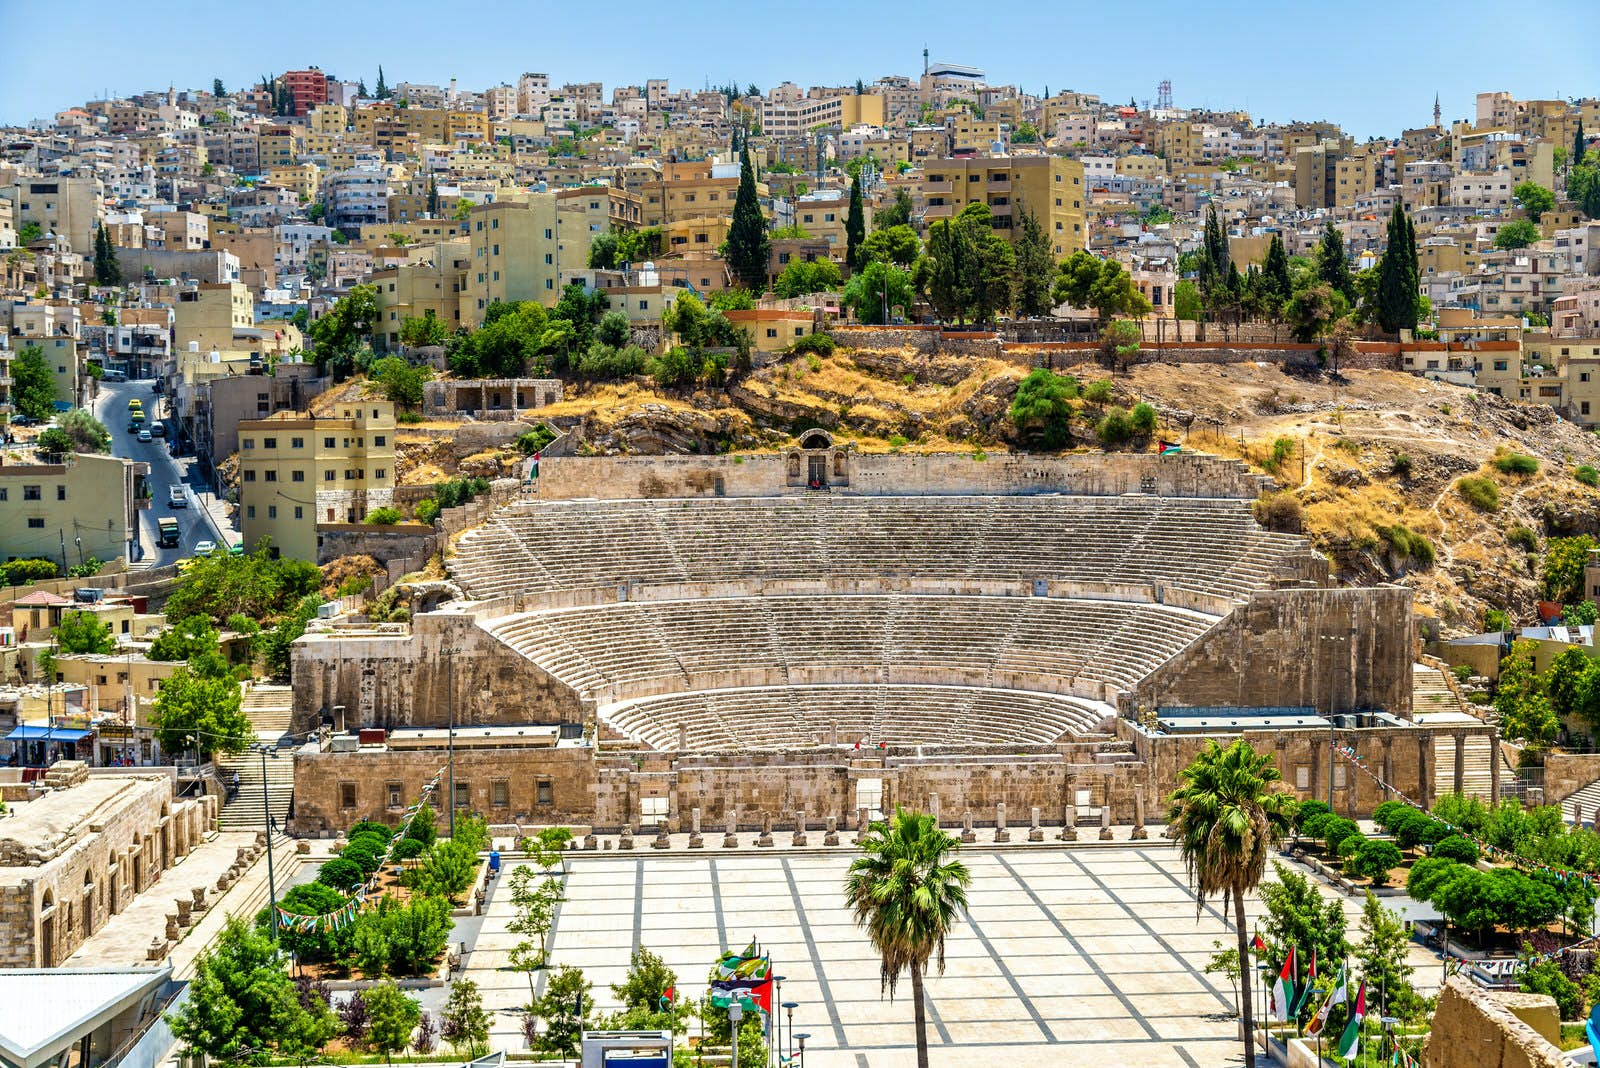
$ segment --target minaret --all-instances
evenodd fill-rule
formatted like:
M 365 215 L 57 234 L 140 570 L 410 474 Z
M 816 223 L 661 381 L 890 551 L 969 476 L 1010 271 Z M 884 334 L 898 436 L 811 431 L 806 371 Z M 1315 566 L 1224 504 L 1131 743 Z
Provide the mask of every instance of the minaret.
M 1433 109 L 1433 124 L 1435 128 L 1441 128 L 1441 107 L 1437 92 Z

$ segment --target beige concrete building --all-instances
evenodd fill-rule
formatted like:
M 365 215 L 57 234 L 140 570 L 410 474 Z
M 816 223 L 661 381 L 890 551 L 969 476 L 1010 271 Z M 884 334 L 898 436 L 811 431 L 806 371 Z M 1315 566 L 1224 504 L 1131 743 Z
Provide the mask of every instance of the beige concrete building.
M 7 186 L 0 186 L 0 195 L 13 203 L 15 224 L 18 228 L 29 222 L 37 223 L 45 233 L 54 233 L 68 241 L 72 251 L 84 255 L 92 254 L 94 228 L 103 215 L 104 187 L 97 177 L 41 177 L 20 179 Z
M 1083 168 L 1076 160 L 1041 156 L 1009 158 L 950 158 L 927 162 L 923 189 L 927 204 L 925 218 L 929 221 L 956 216 L 970 203 L 986 203 L 993 213 L 995 230 L 1013 242 L 1019 232 L 1017 221 L 1023 209 L 1033 213 L 1044 228 L 1059 259 L 1086 245 Z
M 556 196 L 548 193 L 528 193 L 472 208 L 469 216 L 471 261 L 467 276 L 466 326 L 475 327 L 481 323 L 486 306 L 495 301 L 534 300 L 549 307 L 559 299 L 558 282 L 560 272 Z
M 325 418 L 290 412 L 239 423 L 239 488 L 245 545 L 253 546 L 265 537 L 273 554 L 316 561 L 319 523 L 342 524 L 363 522 L 371 510 L 390 505 L 395 482 L 394 407 L 385 400 L 364 400 L 339 405 L 335 414 Z
M 43 557 L 60 563 L 65 555 L 69 566 L 79 562 L 79 555 L 107 561 L 126 557 L 138 536 L 138 513 L 150 505 L 143 486 L 149 465 L 111 456 L 75 453 L 61 463 L 25 462 L 0 464 L 0 557 Z
M 250 330 L 255 326 L 253 302 L 249 288 L 240 282 L 227 283 L 201 283 L 193 289 L 179 292 L 175 306 L 173 326 L 176 350 L 183 351 L 192 342 L 197 343 L 202 354 L 215 350 L 225 353 L 234 349 L 236 332 Z

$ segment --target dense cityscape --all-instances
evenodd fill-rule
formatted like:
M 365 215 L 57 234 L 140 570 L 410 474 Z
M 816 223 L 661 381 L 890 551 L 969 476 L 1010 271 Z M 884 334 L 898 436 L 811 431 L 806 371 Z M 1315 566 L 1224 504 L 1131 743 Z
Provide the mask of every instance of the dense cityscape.
M 1024 86 L 922 50 L 920 69 L 841 85 L 563 82 L 535 72 L 414 83 L 401 62 L 359 73 L 308 40 L 304 68 L 80 101 L 0 136 L 0 590 L 12 607 L 0 626 L 0 1058 L 10 1068 L 394 1063 L 959 1068 L 1017 1056 L 1045 1065 L 1575 1065 L 1600 1058 L 1600 757 L 1600 97 L 1528 99 L 1490 87 L 1458 116 L 1437 98 L 1392 101 L 1398 128 L 1362 141 L 1330 119 L 1287 122 L 1185 104 L 1183 85 L 1152 77 L 1147 98 Z

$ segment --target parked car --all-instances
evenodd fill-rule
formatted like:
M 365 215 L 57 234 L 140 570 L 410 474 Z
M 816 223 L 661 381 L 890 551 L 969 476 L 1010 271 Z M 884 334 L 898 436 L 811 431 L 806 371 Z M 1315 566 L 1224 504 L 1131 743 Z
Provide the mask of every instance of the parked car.
M 153 437 L 149 429 L 143 428 L 138 431 L 137 440 L 141 443 L 148 443 L 152 441 Z
M 216 550 L 216 543 L 212 540 L 207 539 L 196 542 L 194 549 L 195 554 L 198 556 L 208 555 Z
M 157 438 L 166 438 L 166 427 L 164 422 L 156 421 L 150 426 L 150 430 L 153 436 Z
M 102 377 L 103 381 L 110 382 L 126 382 L 128 379 L 126 372 L 114 370 L 104 371 Z
M 180 486 L 173 486 L 169 488 L 169 506 L 175 508 L 182 508 L 188 506 L 188 496 L 186 490 Z

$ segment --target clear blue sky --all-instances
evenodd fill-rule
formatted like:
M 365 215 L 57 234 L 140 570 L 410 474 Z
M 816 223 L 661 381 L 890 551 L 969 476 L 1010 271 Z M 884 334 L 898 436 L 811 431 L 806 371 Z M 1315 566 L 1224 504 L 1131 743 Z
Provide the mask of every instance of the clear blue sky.
M 992 82 L 1095 92 L 1112 101 L 1153 98 L 1158 81 L 1170 78 L 1177 106 L 1241 107 L 1265 120 L 1329 119 L 1362 139 L 1428 123 L 1437 91 L 1447 120 L 1473 117 L 1475 92 L 1504 89 L 1523 99 L 1600 94 L 1600 51 L 1595 42 L 1596 0 L 1535 0 L 1520 7 L 1477 0 L 1347 0 L 1343 3 L 1148 0 L 1143 4 L 857 0 L 840 4 L 711 0 L 688 3 L 556 3 L 549 0 L 477 0 L 468 4 L 284 0 L 266 5 L 220 0 L 199 6 L 91 0 L 2 0 L 9 42 L 0 72 L 0 124 L 24 123 L 88 99 L 168 86 L 208 88 L 216 76 L 231 90 L 269 73 L 314 64 L 341 78 L 374 80 L 380 62 L 391 84 L 403 80 L 483 88 L 530 70 L 548 73 L 553 82 L 601 80 L 607 88 L 665 75 L 675 87 L 727 82 L 837 84 L 919 72 L 924 43 L 934 59 L 983 67 Z

